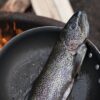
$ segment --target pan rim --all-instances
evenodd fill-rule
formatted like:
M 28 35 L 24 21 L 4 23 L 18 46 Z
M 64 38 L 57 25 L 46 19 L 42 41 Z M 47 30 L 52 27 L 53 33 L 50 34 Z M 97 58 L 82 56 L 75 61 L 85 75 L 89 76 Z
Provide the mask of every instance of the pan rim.
M 28 34 L 37 34 L 33 31 L 44 30 L 50 29 L 53 30 L 60 30 L 61 32 L 62 27 L 54 26 L 41 26 L 43 27 L 38 27 L 30 29 L 29 29 L 25 31 L 20 34 L 17 35 L 10 39 L 8 43 L 0 50 L 0 56 L 8 47 L 9 49 L 9 46 L 15 42 L 16 41 L 18 41 L 16 40 Z M 87 39 L 86 42 L 87 46 L 89 46 L 89 47 L 94 49 L 96 52 L 96 53 L 100 55 L 100 51 L 90 39 Z
M 25 36 L 25 35 L 30 34 L 36 34 L 36 33 L 32 31 L 42 30 L 41 29 L 45 30 L 48 29 L 57 30 L 61 30 L 62 28 L 63 27 L 51 26 L 41 26 L 43 27 L 38 27 L 30 29 L 27 30 L 22 32 L 22 33 L 17 35 L 10 39 L 6 45 L 4 45 L 4 46 L 0 51 L 0 56 L 2 53 L 3 52 L 8 48 L 9 48 L 9 46 L 15 42 L 16 40 L 17 42 L 17 38 L 18 39 Z

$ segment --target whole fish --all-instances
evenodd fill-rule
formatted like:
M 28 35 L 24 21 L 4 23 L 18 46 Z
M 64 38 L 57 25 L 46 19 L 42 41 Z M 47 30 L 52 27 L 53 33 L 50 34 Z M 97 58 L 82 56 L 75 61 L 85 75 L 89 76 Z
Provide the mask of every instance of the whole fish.
M 78 12 L 74 14 L 65 26 L 60 34 L 59 38 L 53 49 L 49 58 L 46 64 L 46 65 L 41 73 L 33 85 L 33 87 L 31 97 L 30 99 L 33 100 L 66 100 L 68 96 L 71 91 L 72 87 L 73 87 L 74 79 L 78 73 L 80 69 L 82 63 L 87 49 L 84 42 L 88 35 L 89 31 L 89 26 L 87 18 L 87 16 L 84 12 L 80 11 L 78 11 Z

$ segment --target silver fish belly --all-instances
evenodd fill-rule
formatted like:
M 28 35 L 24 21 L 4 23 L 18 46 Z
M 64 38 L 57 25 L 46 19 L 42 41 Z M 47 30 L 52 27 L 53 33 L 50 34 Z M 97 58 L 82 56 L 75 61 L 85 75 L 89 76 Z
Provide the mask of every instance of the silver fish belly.
M 83 60 L 87 49 L 84 43 L 84 41 L 87 37 L 88 35 L 89 27 L 86 14 L 84 12 L 78 11 L 80 12 L 75 13 L 69 21 L 65 26 L 60 35 L 59 39 L 54 47 L 48 60 L 43 70 L 33 85 L 32 96 L 30 100 L 66 100 L 73 86 L 75 75 L 79 72 L 81 64 Z

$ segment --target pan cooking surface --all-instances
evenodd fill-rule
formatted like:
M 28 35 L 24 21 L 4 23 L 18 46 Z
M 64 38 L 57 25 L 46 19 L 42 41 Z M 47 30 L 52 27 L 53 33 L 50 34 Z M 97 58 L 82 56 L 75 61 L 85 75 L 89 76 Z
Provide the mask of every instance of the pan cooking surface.
M 55 43 L 61 30 L 60 28 L 54 27 L 43 27 L 45 28 L 32 29 L 28 31 L 27 31 L 23 34 L 20 35 L 13 39 L 4 47 L 0 53 L 0 68 L 1 66 L 0 78 L 1 82 L 0 83 L 0 100 L 27 100 L 27 98 L 29 94 L 32 87 L 32 84 L 34 81 L 38 76 L 46 62 Z M 98 52 L 91 42 L 88 42 L 87 44 L 88 50 L 87 54 L 83 63 L 81 71 L 75 82 L 74 86 L 68 100 L 100 100 L 100 94 L 99 96 L 100 90 L 100 71 L 99 67 L 100 63 L 100 58 Z

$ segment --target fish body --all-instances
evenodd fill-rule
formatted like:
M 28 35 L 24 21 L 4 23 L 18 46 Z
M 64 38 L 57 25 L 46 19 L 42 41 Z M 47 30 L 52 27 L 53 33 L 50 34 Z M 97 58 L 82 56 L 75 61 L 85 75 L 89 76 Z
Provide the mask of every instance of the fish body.
M 43 70 L 33 85 L 32 94 L 31 99 L 29 100 L 66 100 L 73 86 L 74 80 L 74 79 L 76 75 L 79 71 L 80 67 L 85 55 L 87 49 L 84 43 L 84 42 L 88 35 L 89 29 L 89 25 L 88 23 L 86 14 L 84 12 L 78 11 L 80 12 L 75 13 L 69 21 L 65 26 L 60 34 L 59 38 L 53 49 L 49 58 Z

